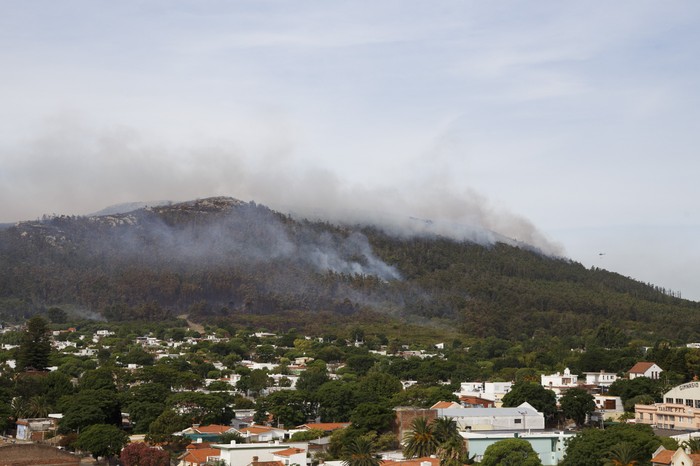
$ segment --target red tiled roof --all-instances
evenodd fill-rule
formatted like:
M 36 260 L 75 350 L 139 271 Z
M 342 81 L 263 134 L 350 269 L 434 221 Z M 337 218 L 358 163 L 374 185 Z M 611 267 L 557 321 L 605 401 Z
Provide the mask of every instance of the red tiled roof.
M 494 406 L 494 402 L 480 397 L 464 395 L 459 398 L 461 402 L 472 405 L 477 404 L 481 405 L 485 407 Z
M 350 425 L 349 421 L 344 423 L 309 423 L 299 426 L 299 428 L 306 428 L 310 430 L 320 430 L 328 432 L 348 427 Z
M 211 443 L 209 442 L 195 442 L 187 445 L 186 449 L 188 450 L 197 449 L 210 448 Z
M 444 409 L 451 408 L 455 406 L 455 402 L 444 401 L 440 401 L 431 406 L 431 409 Z
M 656 364 L 652 362 L 638 362 L 627 372 L 632 373 L 643 373 L 645 372 L 654 365 Z
M 283 462 L 279 461 L 258 461 L 250 463 L 250 466 L 285 466 Z
M 215 433 L 219 434 L 224 433 L 232 428 L 231 426 L 228 426 L 212 424 L 213 425 L 200 426 L 192 429 L 199 433 Z
M 182 459 L 185 462 L 198 465 L 202 465 L 206 463 L 208 457 L 220 456 L 220 450 L 213 448 L 205 448 L 201 449 L 197 449 L 189 450 Z
M 670 465 L 672 457 L 676 451 L 670 450 L 664 450 L 652 458 L 652 463 Z
M 290 456 L 298 454 L 305 452 L 305 450 L 300 448 L 290 448 L 283 450 L 274 452 L 273 455 L 282 456 Z

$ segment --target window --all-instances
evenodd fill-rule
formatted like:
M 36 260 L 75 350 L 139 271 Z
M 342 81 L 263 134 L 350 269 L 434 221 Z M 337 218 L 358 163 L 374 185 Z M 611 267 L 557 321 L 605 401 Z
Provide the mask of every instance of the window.
M 676 399 L 675 402 L 677 404 L 683 404 L 683 399 Z
M 673 403 L 673 399 L 671 398 L 667 398 L 665 399 L 666 403 Z
M 699 400 L 695 400 L 695 408 L 700 408 L 700 398 Z
M 521 419 L 517 418 L 519 419 L 514 419 L 514 423 L 516 424 L 520 424 L 522 423 L 522 419 Z
M 685 402 L 686 405 L 693 408 L 694 404 L 693 400 L 687 399 Z

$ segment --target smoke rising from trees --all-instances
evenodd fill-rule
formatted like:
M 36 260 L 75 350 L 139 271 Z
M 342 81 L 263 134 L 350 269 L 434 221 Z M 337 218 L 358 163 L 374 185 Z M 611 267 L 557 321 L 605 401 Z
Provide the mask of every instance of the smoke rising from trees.
M 496 206 L 473 189 L 458 189 L 446 171 L 402 168 L 401 172 L 408 173 L 400 183 L 389 184 L 361 182 L 363 166 L 351 174 L 340 174 L 294 155 L 293 144 L 282 138 L 253 154 L 231 141 L 219 141 L 206 145 L 170 145 L 159 143 L 127 127 L 93 128 L 72 119 L 50 121 L 40 134 L 27 139 L 15 147 L 0 147 L 2 151 L 11 152 L 0 185 L 0 196 L 7 200 L 0 213 L 1 222 L 33 219 L 43 214 L 86 214 L 116 203 L 165 199 L 178 201 L 215 196 L 230 196 L 247 201 L 252 200 L 297 217 L 355 224 L 373 224 L 398 235 L 435 234 L 487 244 L 510 239 L 531 245 L 549 254 L 562 254 L 561 247 L 550 241 L 528 220 Z

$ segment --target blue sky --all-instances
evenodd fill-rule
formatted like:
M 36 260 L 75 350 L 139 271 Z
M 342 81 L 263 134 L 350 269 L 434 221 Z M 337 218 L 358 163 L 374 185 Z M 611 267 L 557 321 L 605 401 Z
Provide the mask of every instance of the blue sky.
M 616 2 L 320 1 L 0 1 L 0 200 L 0 223 L 34 218 L 46 213 L 86 214 L 115 203 L 228 195 L 303 215 L 386 222 L 398 227 L 407 216 L 435 219 L 447 225 L 475 225 L 538 245 L 544 249 L 700 299 L 700 254 L 699 159 L 695 154 L 700 132 L 700 3 L 625 1 Z

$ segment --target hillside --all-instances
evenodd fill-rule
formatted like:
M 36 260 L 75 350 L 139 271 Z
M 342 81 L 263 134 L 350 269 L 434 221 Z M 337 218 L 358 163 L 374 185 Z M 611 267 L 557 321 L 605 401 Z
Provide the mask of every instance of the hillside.
M 186 313 L 194 320 L 227 319 L 246 325 L 252 322 L 270 327 L 327 325 L 335 319 L 339 322 L 401 322 L 447 329 L 465 336 L 494 336 L 510 339 L 529 339 L 538 332 L 559 336 L 581 335 L 607 322 L 624 331 L 628 338 L 694 340 L 700 338 L 700 304 L 667 295 L 663 290 L 602 269 L 590 270 L 575 262 L 546 256 L 527 248 L 501 243 L 486 246 L 429 235 L 397 237 L 373 227 L 343 226 L 296 220 L 259 205 L 228 198 L 212 198 L 178 204 L 142 208 L 126 213 L 87 217 L 53 217 L 0 229 L 0 319 L 17 320 L 54 306 L 111 320 L 145 319 L 158 320 Z

